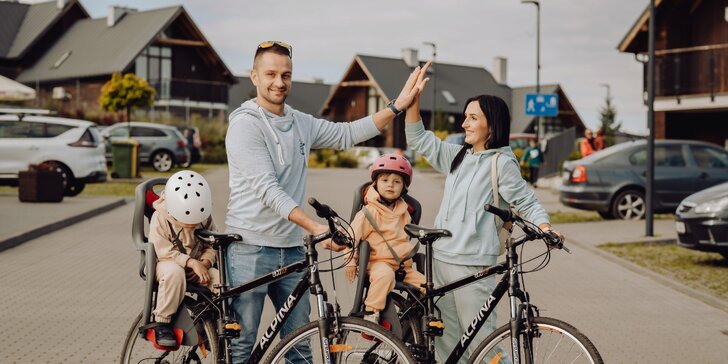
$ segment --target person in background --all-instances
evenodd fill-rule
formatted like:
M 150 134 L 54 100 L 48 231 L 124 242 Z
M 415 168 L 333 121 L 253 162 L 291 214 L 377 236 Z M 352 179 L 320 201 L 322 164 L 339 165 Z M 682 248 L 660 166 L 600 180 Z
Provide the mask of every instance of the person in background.
M 580 140 L 579 145 L 579 150 L 582 158 L 592 154 L 595 152 L 594 142 L 594 138 L 593 133 L 591 129 L 585 129 L 585 137 Z
M 606 146 L 606 142 L 604 136 L 604 132 L 601 128 L 599 129 L 598 129 L 596 133 L 596 137 L 594 139 L 594 150 L 597 151 L 604 149 Z
M 529 147 L 526 148 L 522 157 L 521 156 L 521 161 L 529 170 L 529 181 L 531 185 L 535 188 L 537 187 L 537 183 L 540 164 L 543 163 L 543 154 L 536 140 L 537 139 L 529 139 Z

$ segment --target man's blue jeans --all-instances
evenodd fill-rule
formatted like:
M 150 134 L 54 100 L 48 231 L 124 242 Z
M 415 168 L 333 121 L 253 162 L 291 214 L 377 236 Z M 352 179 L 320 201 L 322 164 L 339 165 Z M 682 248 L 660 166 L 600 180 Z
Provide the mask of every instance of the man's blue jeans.
M 242 327 L 240 337 L 232 340 L 233 363 L 246 363 L 256 342 L 256 338 L 263 309 L 266 293 L 270 298 L 277 312 L 281 308 L 305 272 L 289 274 L 284 278 L 268 285 L 259 287 L 241 294 L 232 301 L 233 309 Z M 227 253 L 227 261 L 228 283 L 231 288 L 260 276 L 272 272 L 285 266 L 305 259 L 305 250 L 304 246 L 288 248 L 277 248 L 258 246 L 237 242 L 229 245 Z M 286 335 L 309 322 L 310 306 L 309 293 L 307 289 L 297 305 L 281 328 L 281 337 Z M 311 362 L 310 345 L 300 345 L 296 348 L 305 354 L 302 362 Z M 293 362 L 297 362 L 293 358 L 289 358 Z

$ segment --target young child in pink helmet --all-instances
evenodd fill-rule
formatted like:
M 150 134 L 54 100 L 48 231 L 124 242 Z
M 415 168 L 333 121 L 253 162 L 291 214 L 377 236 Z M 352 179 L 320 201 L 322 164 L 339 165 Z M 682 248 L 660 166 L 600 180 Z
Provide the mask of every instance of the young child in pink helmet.
M 412 181 L 412 167 L 405 157 L 395 154 L 386 154 L 379 157 L 371 166 L 371 178 L 373 182 L 365 191 L 364 206 L 356 215 L 351 224 L 357 241 L 367 240 L 370 245 L 370 259 L 367 267 L 370 285 L 365 302 L 367 314 L 364 319 L 377 323 L 379 322 L 379 313 L 384 309 L 387 295 L 395 286 L 395 272 L 402 266 L 405 272 L 404 283 L 419 287 L 425 283 L 425 277 L 412 267 L 412 256 L 416 253 L 403 227 L 411 222 L 407 204 L 402 198 Z M 357 256 L 344 267 L 349 283 L 352 283 L 357 273 Z

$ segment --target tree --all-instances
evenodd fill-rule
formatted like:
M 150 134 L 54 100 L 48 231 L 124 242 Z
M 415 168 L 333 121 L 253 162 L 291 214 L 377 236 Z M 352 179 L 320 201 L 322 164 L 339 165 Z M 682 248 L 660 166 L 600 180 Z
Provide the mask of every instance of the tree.
M 148 107 L 153 105 L 154 97 L 156 93 L 155 89 L 148 84 L 147 81 L 129 72 L 123 76 L 119 73 L 114 73 L 111 79 L 104 84 L 101 90 L 101 94 L 98 99 L 102 109 L 106 111 L 125 111 L 126 120 L 130 123 L 130 114 L 131 110 L 141 107 Z
M 605 104 L 600 110 L 600 128 L 604 134 L 605 144 L 606 146 L 610 146 L 614 144 L 614 137 L 615 133 L 621 129 L 621 123 L 616 123 L 616 117 L 617 111 L 615 107 L 612 103 L 612 98 L 609 94 L 605 100 Z

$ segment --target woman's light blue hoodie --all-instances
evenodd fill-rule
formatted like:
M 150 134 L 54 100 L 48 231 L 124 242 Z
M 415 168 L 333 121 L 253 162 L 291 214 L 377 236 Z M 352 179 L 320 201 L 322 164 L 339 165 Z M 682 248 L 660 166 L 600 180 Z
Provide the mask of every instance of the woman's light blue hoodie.
M 452 161 L 462 146 L 443 142 L 431 132 L 425 131 L 422 122 L 406 124 L 405 131 L 408 145 L 423 155 L 434 168 L 447 176 L 443 198 L 435 222 L 435 227 L 450 230 L 454 236 L 441 238 L 434 244 L 435 258 L 449 264 L 482 266 L 495 264 L 499 251 L 497 231 L 501 224 L 496 227 L 494 215 L 487 212 L 483 208 L 486 203 L 493 204 L 493 195 L 491 177 L 491 160 L 498 151 L 502 154 L 498 159 L 497 167 L 500 201 L 498 205 L 503 208 L 510 206 L 522 217 L 538 225 L 549 221 L 546 211 L 521 176 L 518 162 L 510 147 L 506 147 L 474 153 L 469 149 L 456 171 L 450 174 Z

